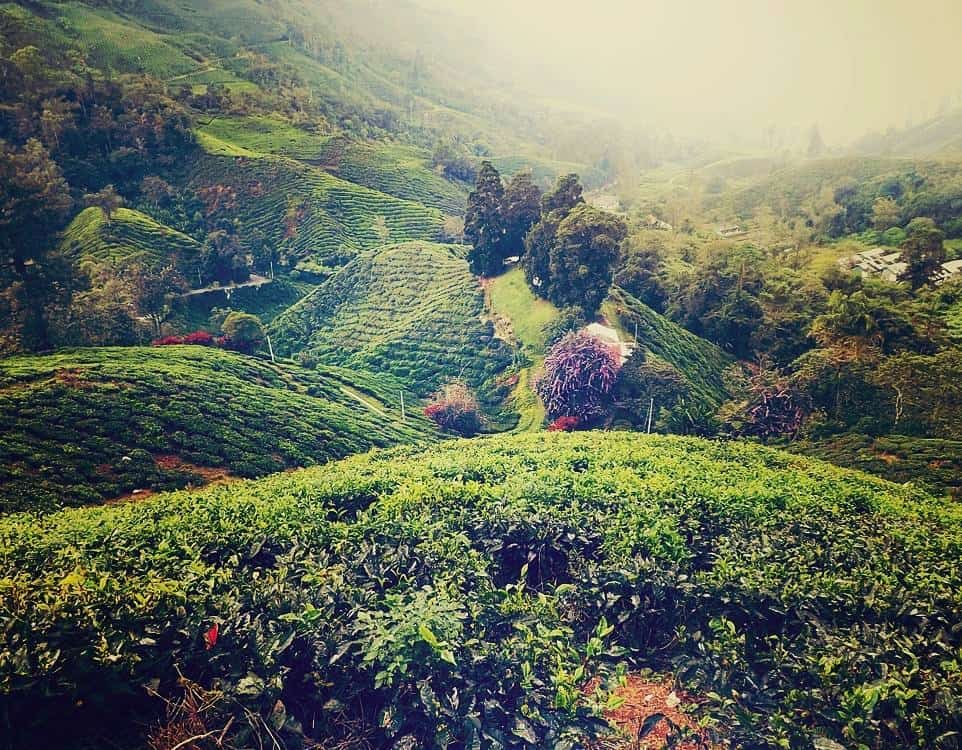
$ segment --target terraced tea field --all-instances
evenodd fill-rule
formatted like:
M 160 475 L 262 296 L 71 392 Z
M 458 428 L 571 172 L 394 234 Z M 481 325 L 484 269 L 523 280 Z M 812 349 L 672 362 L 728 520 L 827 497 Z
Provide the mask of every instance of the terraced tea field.
M 182 729 L 152 692 L 179 702 L 188 688 L 207 705 L 183 740 L 210 732 L 243 747 L 252 724 L 284 746 L 343 746 L 363 735 L 366 747 L 435 747 L 438 736 L 464 747 L 545 748 L 564 742 L 631 748 L 631 738 L 614 735 L 584 691 L 586 681 L 613 690 L 624 672 L 668 673 L 697 698 L 694 717 L 714 746 L 737 748 L 951 748 L 962 699 L 960 649 L 962 518 L 957 504 L 818 461 L 747 443 L 622 433 L 542 434 L 444 442 L 426 450 L 402 448 L 248 482 L 162 495 L 138 503 L 0 518 L 0 644 L 10 657 L 0 660 L 8 736 L 15 747 L 146 747 Z
M 148 216 L 135 210 L 120 208 L 113 212 L 112 220 L 108 221 L 100 208 L 90 207 L 78 214 L 64 231 L 61 248 L 80 261 L 115 267 L 120 264 L 133 262 L 154 265 L 172 262 L 184 265 L 197 257 L 201 246 L 193 238 L 155 221 Z
M 286 157 L 237 152 L 237 147 L 209 139 L 201 139 L 202 145 L 212 153 L 198 160 L 192 169 L 191 184 L 196 188 L 219 184 L 233 186 L 238 196 L 236 214 L 245 231 L 258 230 L 276 246 L 285 248 L 295 260 L 307 259 L 331 268 L 341 265 L 361 251 L 391 241 L 437 238 L 443 221 L 441 212 L 414 202 L 400 199 L 335 177 L 320 169 Z M 283 219 L 290 209 L 296 213 L 297 218 L 289 227 Z
M 268 155 L 283 156 L 309 163 L 345 180 L 392 196 L 438 209 L 449 215 L 464 214 L 467 189 L 448 181 L 433 171 L 428 164 L 430 155 L 426 150 L 404 145 L 384 142 L 363 142 L 340 135 L 306 132 L 277 118 L 262 116 L 237 118 L 218 117 L 197 129 L 209 149 L 228 155 Z
M 360 255 L 274 322 L 271 329 L 277 349 L 286 353 L 308 352 L 322 362 L 378 372 L 387 372 L 407 382 L 421 396 L 428 395 L 447 379 L 461 378 L 477 389 L 499 374 L 512 361 L 509 347 L 494 337 L 491 323 L 482 322 L 483 293 L 476 279 L 470 273 L 461 248 L 421 242 L 414 242 L 382 248 Z
M 19 510 L 50 510 L 64 506 L 102 502 L 134 491 L 203 484 L 205 471 L 216 467 L 238 476 L 249 477 L 325 461 L 374 447 L 432 440 L 434 429 L 413 407 L 402 422 L 399 403 L 402 386 L 392 379 L 326 367 L 309 370 L 197 346 L 82 349 L 43 356 L 18 356 L 0 360 L 0 512 Z M 370 406 L 357 401 L 359 393 Z

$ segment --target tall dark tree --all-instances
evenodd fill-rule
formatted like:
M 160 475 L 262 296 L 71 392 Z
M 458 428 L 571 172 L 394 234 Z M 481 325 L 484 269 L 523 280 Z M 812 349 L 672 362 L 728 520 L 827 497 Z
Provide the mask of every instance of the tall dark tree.
M 530 172 L 523 171 L 514 175 L 506 186 L 502 211 L 505 224 L 505 251 L 511 255 L 521 255 L 524 250 L 523 244 L 525 237 L 533 225 L 541 218 L 541 191 L 534 183 Z
M 580 203 L 559 224 L 549 258 L 548 298 L 558 306 L 579 305 L 589 317 L 596 312 L 609 291 L 615 266 L 620 256 L 620 246 L 627 233 L 627 226 L 620 217 Z
M 913 289 L 917 289 L 931 282 L 933 274 L 938 271 L 941 265 L 946 259 L 944 244 L 944 234 L 930 218 L 920 217 L 912 220 L 906 227 L 906 239 L 900 244 L 904 260 L 908 266 L 900 278 L 911 283 Z
M 582 195 L 583 190 L 576 174 L 569 174 L 560 178 L 554 188 L 541 198 L 541 219 L 531 227 L 525 238 L 524 253 L 521 263 L 528 283 L 535 294 L 547 299 L 550 274 L 550 256 L 558 226 L 572 209 L 584 201 Z
M 503 212 L 504 188 L 499 173 L 490 162 L 484 161 L 478 174 L 475 190 L 469 195 L 465 220 L 464 236 L 472 246 L 467 257 L 473 273 L 486 276 L 497 275 L 503 268 L 503 261 L 506 256 L 505 223 Z
M 154 333 L 159 336 L 162 330 L 162 326 L 172 312 L 174 300 L 178 295 L 187 291 L 188 284 L 181 274 L 172 265 L 157 269 L 151 269 L 141 266 L 133 269 L 131 276 L 131 286 L 135 305 L 139 313 L 149 318 L 154 326 Z
M 814 124 L 811 129 L 809 134 L 808 155 L 809 157 L 816 158 L 822 156 L 826 148 L 819 129 L 818 125 Z
M 93 193 L 84 194 L 84 202 L 87 206 L 100 208 L 107 223 L 111 222 L 115 211 L 124 205 L 124 200 L 117 192 L 113 185 L 111 184 L 98 191 Z
M 68 306 L 75 284 L 73 264 L 70 259 L 53 251 L 56 232 L 61 228 L 69 213 L 72 203 L 67 184 L 58 165 L 51 158 L 46 148 L 37 139 L 29 139 L 21 149 L 0 140 L 0 270 L 0 276 L 6 287 L 4 294 L 9 310 L 8 319 L 12 324 L 8 333 L 17 341 L 12 346 L 43 350 L 50 345 L 49 319 L 52 309 Z
M 664 245 L 661 241 L 643 241 L 637 238 L 627 238 L 624 249 L 624 260 L 614 277 L 614 283 L 660 313 L 665 311 L 667 296 L 664 283 L 665 269 L 663 257 Z
M 544 195 L 542 199 L 542 214 L 546 215 L 555 211 L 568 212 L 580 203 L 584 203 L 583 192 L 578 175 L 571 173 L 559 178 L 554 189 Z
M 59 167 L 50 157 L 49 153 L 38 140 L 30 139 L 21 150 L 0 140 L 0 249 L 6 261 L 12 264 L 16 273 L 21 276 L 29 263 L 37 262 L 50 245 L 53 233 L 60 229 L 72 205 L 68 187 Z

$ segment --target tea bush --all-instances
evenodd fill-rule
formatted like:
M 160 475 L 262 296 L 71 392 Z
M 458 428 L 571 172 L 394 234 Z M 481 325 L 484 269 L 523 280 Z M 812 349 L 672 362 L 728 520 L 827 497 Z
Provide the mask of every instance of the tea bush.
M 699 710 L 705 724 L 741 748 L 810 748 L 818 736 L 855 748 L 957 748 L 962 724 L 962 516 L 957 505 L 865 475 L 752 444 L 621 433 L 544 434 L 448 441 L 426 451 L 395 449 L 255 481 L 164 495 L 135 504 L 0 518 L 0 677 L 6 733 L 13 747 L 140 746 L 161 705 L 142 688 L 176 697 L 180 675 L 218 692 L 224 714 L 239 747 L 258 746 L 250 726 L 293 748 L 307 738 L 332 746 L 488 748 L 570 747 L 601 727 L 581 688 L 591 677 L 616 675 L 623 667 L 669 669 L 706 700 Z
M 389 377 L 350 373 L 334 368 L 304 369 L 240 356 L 204 346 L 179 346 L 85 349 L 44 356 L 21 356 L 0 360 L 0 511 L 44 510 L 111 499 L 137 489 L 171 489 L 202 481 L 192 466 L 165 468 L 161 457 L 172 457 L 200 468 L 218 467 L 247 478 L 292 467 L 308 465 L 368 449 L 431 439 L 434 431 L 429 422 L 416 413 L 401 422 L 399 400 L 402 387 Z

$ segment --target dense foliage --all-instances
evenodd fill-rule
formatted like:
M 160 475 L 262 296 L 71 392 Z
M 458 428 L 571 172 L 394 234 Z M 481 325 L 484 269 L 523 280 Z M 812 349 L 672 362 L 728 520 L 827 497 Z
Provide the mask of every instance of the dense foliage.
M 424 414 L 440 427 L 465 437 L 475 436 L 480 430 L 483 423 L 483 415 L 477 399 L 468 387 L 462 383 L 453 382 L 447 384 L 438 391 L 424 410 Z
M 567 334 L 550 347 L 544 361 L 544 371 L 535 385 L 536 389 L 546 408 L 548 417 L 553 420 L 559 417 L 575 417 L 581 425 L 587 426 L 598 421 L 604 414 L 621 365 L 618 353 L 605 343 L 589 334 L 572 332 Z
M 176 700 L 183 695 L 182 675 L 212 693 L 202 732 L 225 733 L 244 745 L 274 739 L 293 746 L 301 734 L 328 744 L 365 743 L 375 746 L 565 747 L 595 726 L 582 686 L 592 675 L 627 667 L 673 668 L 685 685 L 705 696 L 698 712 L 737 747 L 810 747 L 817 736 L 855 747 L 954 748 L 962 697 L 959 659 L 961 519 L 957 509 L 915 491 L 769 449 L 680 438 L 583 433 L 453 442 L 422 454 L 408 450 L 196 493 L 178 493 L 127 506 L 62 512 L 42 519 L 15 515 L 0 522 L 0 685 L 7 694 L 8 738 L 16 745 L 75 747 L 85 742 L 140 744 L 164 706 L 141 687 Z

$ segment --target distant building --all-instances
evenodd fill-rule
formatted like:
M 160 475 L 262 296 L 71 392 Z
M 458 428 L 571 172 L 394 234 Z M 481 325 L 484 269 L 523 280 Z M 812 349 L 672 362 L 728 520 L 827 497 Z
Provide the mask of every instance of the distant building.
M 901 252 L 885 247 L 874 247 L 851 256 L 839 259 L 838 263 L 841 268 L 871 275 L 876 275 L 889 282 L 899 282 L 909 265 L 902 260 Z M 962 274 L 962 260 L 954 260 L 942 264 L 939 270 L 934 273 L 932 279 L 935 284 L 941 284 Z
M 889 281 L 898 281 L 900 276 L 907 268 L 907 264 L 901 261 L 901 253 L 886 247 L 874 247 L 854 255 L 843 258 L 838 261 L 839 266 L 847 270 L 852 270 L 871 275 L 878 275 Z
M 962 260 L 954 260 L 943 263 L 939 272 L 936 273 L 935 280 L 935 284 L 942 284 L 954 278 L 960 278 L 962 273 Z
M 899 260 L 898 262 L 894 262 L 881 272 L 881 277 L 885 280 L 894 283 L 899 282 L 902 276 L 908 268 L 908 264 Z
M 719 236 L 726 239 L 743 236 L 748 234 L 748 230 L 738 224 L 720 227 L 716 231 Z
M 649 229 L 665 231 L 673 231 L 673 226 L 669 223 L 661 220 L 653 214 L 650 214 L 647 218 L 644 224 L 645 228 Z

